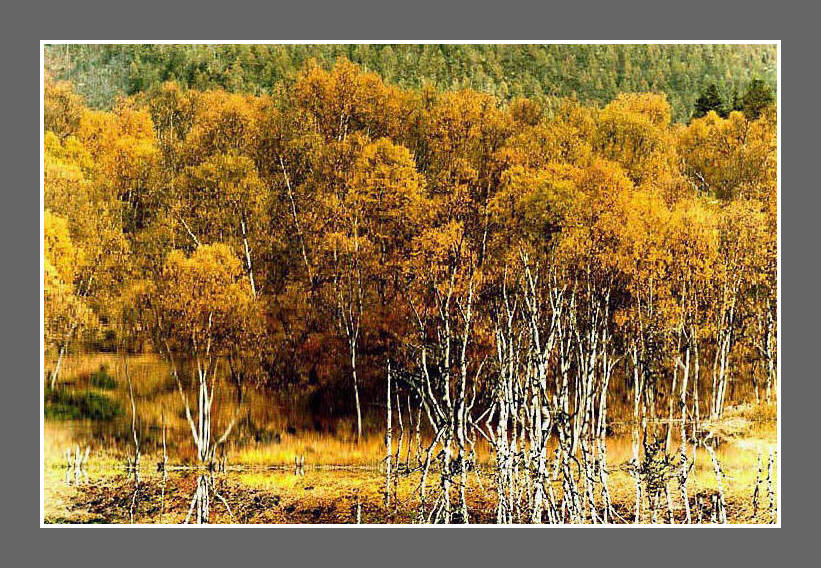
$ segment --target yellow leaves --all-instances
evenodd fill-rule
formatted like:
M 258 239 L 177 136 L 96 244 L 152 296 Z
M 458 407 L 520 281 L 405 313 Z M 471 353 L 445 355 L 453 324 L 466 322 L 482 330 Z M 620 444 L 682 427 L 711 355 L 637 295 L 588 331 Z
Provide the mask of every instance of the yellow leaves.
M 429 150 L 441 168 L 446 168 L 448 160 L 460 157 L 474 160 L 502 144 L 512 125 L 510 116 L 502 111 L 494 97 L 467 89 L 443 93 L 430 111 L 427 120 L 427 134 Z
M 664 128 L 670 125 L 671 115 L 671 109 L 665 94 L 651 93 L 625 93 L 619 95 L 610 103 L 606 106 L 602 114 L 602 121 L 621 114 L 639 115 L 647 120 L 653 127 Z
M 136 107 L 133 101 L 127 100 L 120 103 L 112 112 L 86 111 L 83 115 L 78 131 L 78 138 L 93 160 L 89 175 L 95 185 L 97 206 L 104 206 L 117 215 L 124 210 L 131 214 L 121 228 L 131 232 L 142 222 L 145 206 L 156 187 L 160 154 L 156 142 L 152 120 L 147 110 Z M 122 208 L 122 202 L 128 205 Z
M 429 216 L 429 207 L 424 192 L 425 183 L 422 175 L 417 172 L 415 162 L 407 149 L 383 138 L 365 146 L 360 153 L 354 165 L 354 170 L 347 198 L 350 207 L 372 239 L 392 248 L 391 242 L 400 244 L 408 239 Z
M 243 274 L 241 262 L 225 244 L 201 245 L 189 258 L 181 251 L 175 250 L 170 253 L 165 263 L 164 274 L 172 282 L 181 286 L 192 285 L 192 289 L 188 294 L 221 294 L 220 287 L 230 287 L 238 283 L 242 278 Z
M 771 116 L 765 113 L 760 119 L 750 122 L 740 112 L 732 112 L 726 120 L 711 112 L 701 118 L 695 119 L 678 133 L 678 144 L 684 163 L 684 172 L 699 191 L 724 199 L 737 197 L 767 200 L 777 184 L 777 156 L 776 125 Z
M 167 333 L 183 348 L 204 351 L 210 342 L 214 350 L 229 348 L 242 334 L 245 326 L 260 319 L 259 309 L 240 261 L 228 246 L 221 244 L 201 245 L 188 258 L 182 251 L 176 250 L 169 253 L 163 268 L 163 279 L 159 286 L 159 305 Z
M 513 122 L 510 115 L 501 109 L 496 99 L 488 95 L 465 89 L 441 94 L 424 117 L 424 130 L 423 137 L 425 153 L 420 159 L 426 166 L 433 195 L 441 198 L 437 208 L 443 211 L 445 218 L 452 217 L 467 220 L 475 216 L 475 209 L 486 199 L 483 194 L 495 172 L 491 158 L 502 145 L 511 132 Z
M 454 220 L 444 225 L 426 229 L 414 240 L 412 256 L 413 263 L 411 271 L 423 280 L 428 279 L 438 282 L 446 281 L 452 267 L 469 253 L 465 249 L 465 230 L 463 224 Z
M 768 245 L 775 244 L 775 235 L 769 234 L 764 214 L 758 202 L 747 200 L 736 200 L 722 207 L 718 219 L 719 244 L 722 260 L 729 277 L 738 277 L 742 271 L 748 276 L 758 273 L 763 277 L 768 268 L 769 255 L 774 254 L 774 247 Z
M 603 109 L 600 115 L 595 147 L 601 155 L 622 165 L 637 185 L 652 184 L 658 187 L 672 182 L 677 172 L 677 163 L 674 140 L 668 128 L 670 119 L 670 108 L 665 95 L 647 94 L 622 94 Z
M 686 270 L 689 274 L 680 276 L 704 281 L 713 269 L 717 259 L 718 247 L 718 231 L 715 210 L 696 198 L 679 200 L 675 205 L 671 214 L 668 240 L 671 253 L 676 261 L 676 268 L 681 272 Z
M 47 131 L 44 136 L 44 151 L 47 166 L 51 165 L 60 166 L 66 169 L 74 169 L 82 173 L 90 170 L 93 166 L 93 159 L 90 153 L 77 137 L 70 136 L 63 140 L 59 139 L 53 131 Z
M 111 151 L 123 138 L 131 144 L 146 144 L 153 145 L 154 139 L 154 132 L 152 120 L 148 111 L 136 108 L 128 101 L 118 106 L 111 112 L 87 110 L 83 113 L 78 130 L 77 136 L 89 150 L 96 159 L 103 156 Z M 128 144 L 120 144 L 121 147 Z
M 196 166 L 188 167 L 175 183 L 184 196 L 193 203 L 204 201 L 203 206 L 215 217 L 226 215 L 233 217 L 227 222 L 229 226 L 238 224 L 237 211 L 258 211 L 263 203 L 265 189 L 258 175 L 253 161 L 248 157 L 232 154 L 215 154 Z
M 169 162 L 175 165 L 180 158 L 180 145 L 190 130 L 193 124 L 198 105 L 198 98 L 194 93 L 184 91 L 176 82 L 166 82 L 152 92 L 147 98 L 147 106 L 156 129 L 157 144 Z
M 184 89 L 170 82 L 143 96 L 122 101 L 112 112 L 88 111 L 66 85 L 48 85 L 45 145 L 45 199 L 48 212 L 45 275 L 51 313 L 80 313 L 73 287 L 86 276 L 78 269 L 96 267 L 94 308 L 104 310 L 107 290 L 124 304 L 147 304 L 158 309 L 177 346 L 186 350 L 210 338 L 226 350 L 250 338 L 250 330 L 264 327 L 260 305 L 270 306 L 268 327 L 282 326 L 281 336 L 296 343 L 301 335 L 323 338 L 328 310 L 337 307 L 340 293 L 363 298 L 363 323 L 386 327 L 403 319 L 406 292 L 428 307 L 450 287 L 458 297 L 473 289 L 482 302 L 490 296 L 483 284 L 498 284 L 524 251 L 565 284 L 612 291 L 613 311 L 625 326 L 635 317 L 630 301 L 652 299 L 655 308 L 677 322 L 694 287 L 713 302 L 722 283 L 741 271 L 750 282 L 761 280 L 773 264 L 776 214 L 776 119 L 769 110 L 754 122 L 734 113 L 725 120 L 712 113 L 685 126 L 670 124 L 670 106 L 661 94 L 623 94 L 601 110 L 564 100 L 548 114 L 535 102 L 516 98 L 508 106 L 491 96 L 467 89 L 441 93 L 429 86 L 410 92 L 392 86 L 344 59 L 328 70 L 311 63 L 299 76 L 263 96 Z M 727 208 L 717 197 L 748 200 Z M 189 255 L 172 249 L 200 245 Z M 250 289 L 251 268 L 259 301 Z
M 65 81 L 55 82 L 46 76 L 43 97 L 44 123 L 45 130 L 54 132 L 58 137 L 63 138 L 75 134 L 81 119 L 84 107 L 81 97 L 75 93 L 71 84 Z
M 67 227 L 73 241 L 83 247 L 87 261 L 96 266 L 101 260 L 110 263 L 116 261 L 116 255 L 127 247 L 124 241 L 120 224 L 120 204 L 117 193 L 112 194 L 109 184 L 111 180 L 99 171 L 99 164 L 78 138 L 71 136 L 61 142 L 57 137 L 47 132 L 44 141 L 44 197 L 46 208 L 65 219 Z
M 67 220 L 46 209 L 44 216 L 44 311 L 46 336 L 47 341 L 58 343 L 64 341 L 72 328 L 93 323 L 93 315 L 87 307 L 84 296 L 86 289 L 75 289 L 75 282 L 84 265 L 85 258 L 84 251 L 71 241 Z M 86 282 L 79 282 L 80 288 L 86 288 Z
M 497 159 L 504 163 L 525 165 L 531 167 L 542 167 L 551 162 L 560 162 L 583 166 L 590 162 L 592 151 L 592 144 L 596 126 L 594 110 L 583 107 L 576 102 L 568 100 L 562 102 L 554 116 L 549 120 L 522 129 L 507 140 Z
M 259 141 L 258 119 L 253 96 L 231 93 L 215 90 L 198 93 L 192 125 L 186 136 L 184 148 L 186 161 L 191 164 L 203 156 L 213 153 L 245 152 Z
M 54 276 L 69 286 L 73 286 L 75 276 L 82 266 L 84 259 L 84 253 L 71 242 L 67 220 L 46 209 L 44 216 L 44 259 L 52 267 Z
M 90 183 L 89 178 L 93 164 L 93 159 L 83 145 L 73 136 L 62 141 L 52 132 L 46 132 L 44 139 L 44 199 L 46 207 L 64 215 L 79 213 L 75 205 L 80 197 L 88 194 L 90 190 Z
M 407 114 L 408 96 L 397 88 L 385 85 L 379 75 L 363 72 L 360 67 L 341 57 L 329 72 L 323 69 L 312 59 L 294 83 L 293 90 L 297 104 L 312 117 L 315 126 L 327 140 L 342 140 L 355 130 L 366 130 L 373 136 L 400 136 L 401 119 Z
M 534 170 L 516 166 L 506 170 L 502 176 L 502 184 L 499 191 L 490 202 L 489 209 L 497 222 L 504 226 L 506 232 L 529 239 L 543 240 L 545 245 L 553 232 L 558 230 L 567 211 L 578 190 L 575 180 L 575 167 L 566 164 L 552 163 L 541 169 Z
M 575 179 L 578 190 L 568 208 L 558 247 L 560 261 L 573 273 L 588 274 L 592 271 L 595 277 L 602 280 L 617 279 L 630 290 L 640 294 L 649 281 L 661 282 L 671 259 L 665 241 L 669 210 L 657 192 L 635 188 L 619 167 L 611 162 L 597 160 L 593 165 L 577 172 Z
M 363 148 L 356 162 L 354 169 L 354 176 L 352 184 L 354 190 L 364 194 L 369 192 L 371 199 L 390 199 L 390 190 L 396 189 L 397 193 L 407 197 L 418 196 L 421 192 L 424 182 L 422 176 L 418 174 L 413 158 L 407 148 L 393 144 L 388 138 L 381 138 L 375 142 L 367 145 Z

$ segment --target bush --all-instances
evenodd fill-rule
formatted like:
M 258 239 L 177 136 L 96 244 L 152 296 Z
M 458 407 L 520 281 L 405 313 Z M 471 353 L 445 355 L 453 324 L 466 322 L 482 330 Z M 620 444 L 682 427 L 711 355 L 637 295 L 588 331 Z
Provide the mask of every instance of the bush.
M 124 413 L 119 403 L 106 396 L 90 391 L 83 391 L 51 390 L 46 394 L 45 417 L 49 418 L 69 420 L 74 419 L 109 420 Z
M 106 365 L 101 365 L 99 370 L 90 375 L 90 384 L 95 387 L 102 389 L 109 390 L 116 388 L 117 382 L 113 376 L 109 374 Z

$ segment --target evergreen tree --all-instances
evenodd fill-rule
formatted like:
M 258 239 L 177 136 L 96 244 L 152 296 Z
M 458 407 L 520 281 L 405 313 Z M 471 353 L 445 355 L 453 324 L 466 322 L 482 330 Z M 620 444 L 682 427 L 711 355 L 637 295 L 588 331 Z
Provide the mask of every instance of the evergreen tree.
M 771 88 L 763 81 L 759 79 L 754 79 L 742 99 L 742 109 L 746 117 L 751 120 L 757 119 L 766 107 L 774 103 L 774 95 Z
M 720 116 L 726 116 L 725 104 L 720 95 L 716 85 L 712 83 L 701 94 L 696 100 L 694 108 L 693 118 L 699 118 L 705 116 L 709 111 L 714 111 Z

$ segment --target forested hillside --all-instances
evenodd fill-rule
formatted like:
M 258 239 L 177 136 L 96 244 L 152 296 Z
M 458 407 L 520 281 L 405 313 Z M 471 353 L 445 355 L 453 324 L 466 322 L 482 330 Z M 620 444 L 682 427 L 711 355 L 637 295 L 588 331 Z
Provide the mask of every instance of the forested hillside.
M 660 92 L 667 95 L 674 121 L 689 120 L 697 97 L 713 83 L 722 97 L 730 101 L 754 79 L 762 79 L 773 91 L 776 85 L 777 47 L 770 45 L 739 46 L 735 45 L 182 45 L 70 45 L 46 47 L 46 66 L 56 79 L 71 79 L 91 107 L 110 108 L 117 94 L 133 94 L 149 90 L 167 80 L 174 80 L 189 88 L 204 89 L 223 87 L 232 92 L 270 93 L 281 80 L 293 79 L 308 60 L 315 57 L 326 69 L 342 56 L 381 76 L 386 81 L 408 89 L 430 84 L 440 90 L 468 87 L 508 100 L 520 96 L 536 99 L 549 106 L 559 97 L 575 97 L 584 104 L 607 104 L 622 92 Z

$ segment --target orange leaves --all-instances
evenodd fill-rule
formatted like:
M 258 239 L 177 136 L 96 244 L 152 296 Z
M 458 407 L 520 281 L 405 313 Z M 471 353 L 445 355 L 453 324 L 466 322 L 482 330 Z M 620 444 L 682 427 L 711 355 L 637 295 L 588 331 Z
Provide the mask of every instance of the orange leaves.
M 259 136 L 256 113 L 254 106 L 254 96 L 230 93 L 223 91 L 204 91 L 196 95 L 196 111 L 193 117 L 193 123 L 185 139 L 184 153 L 188 162 L 196 161 L 200 156 L 215 153 L 244 152 L 258 143 Z
M 265 191 L 252 159 L 234 154 L 216 154 L 209 157 L 200 164 L 186 168 L 185 172 L 175 182 L 185 199 L 189 199 L 193 202 L 204 201 L 203 206 L 215 217 L 229 216 L 228 226 L 238 224 L 235 218 L 238 210 L 259 212 L 265 199 Z
M 327 140 L 343 140 L 351 133 L 357 130 L 367 131 L 372 137 L 387 136 L 397 137 L 405 117 L 408 97 L 397 88 L 384 84 L 378 75 L 363 72 L 360 67 L 341 57 L 330 71 L 325 71 L 314 60 L 310 61 L 293 86 L 296 103 L 313 118 L 315 125 Z
M 423 176 L 417 172 L 415 163 L 408 150 L 383 138 L 364 147 L 356 160 L 349 190 L 346 197 L 350 207 L 361 221 L 362 229 L 375 241 L 393 253 L 399 250 L 429 217 L 430 209 L 425 194 L 425 182 Z
M 447 294 L 464 304 L 469 296 L 484 318 L 503 280 L 521 276 L 522 253 L 581 301 L 595 296 L 630 334 L 646 323 L 662 334 L 697 314 L 705 333 L 727 283 L 745 279 L 739 298 L 774 288 L 776 199 L 775 118 L 769 111 L 753 122 L 736 113 L 724 120 L 711 113 L 687 126 L 670 124 L 670 107 L 662 94 L 623 94 L 601 110 L 565 100 L 548 112 L 532 101 L 517 98 L 507 106 L 495 97 L 468 89 L 440 93 L 430 86 L 414 91 L 394 87 L 344 59 L 328 70 L 311 63 L 296 77 L 263 96 L 182 89 L 173 82 L 119 104 L 111 112 L 88 111 L 66 85 L 46 86 L 45 193 L 48 220 L 46 280 L 48 297 L 72 299 L 72 285 L 96 267 L 94 309 L 106 312 L 104 295 L 122 292 L 120 301 L 156 306 L 176 346 L 189 352 L 209 341 L 225 352 L 254 342 L 264 330 L 285 374 L 342 368 L 335 353 L 320 349 L 339 326 L 342 311 L 363 325 L 359 349 L 374 356 L 415 320 L 411 307 L 432 313 Z M 132 282 L 155 284 L 132 293 Z M 490 323 L 476 320 L 477 331 Z M 309 361 L 294 361 L 309 352 Z
M 253 329 L 253 323 L 260 320 L 260 314 L 241 263 L 228 246 L 221 244 L 201 245 L 188 258 L 179 250 L 172 251 L 166 259 L 158 292 L 158 303 L 165 330 L 176 344 L 183 349 L 204 352 L 209 344 L 214 351 L 227 349 L 245 333 Z

